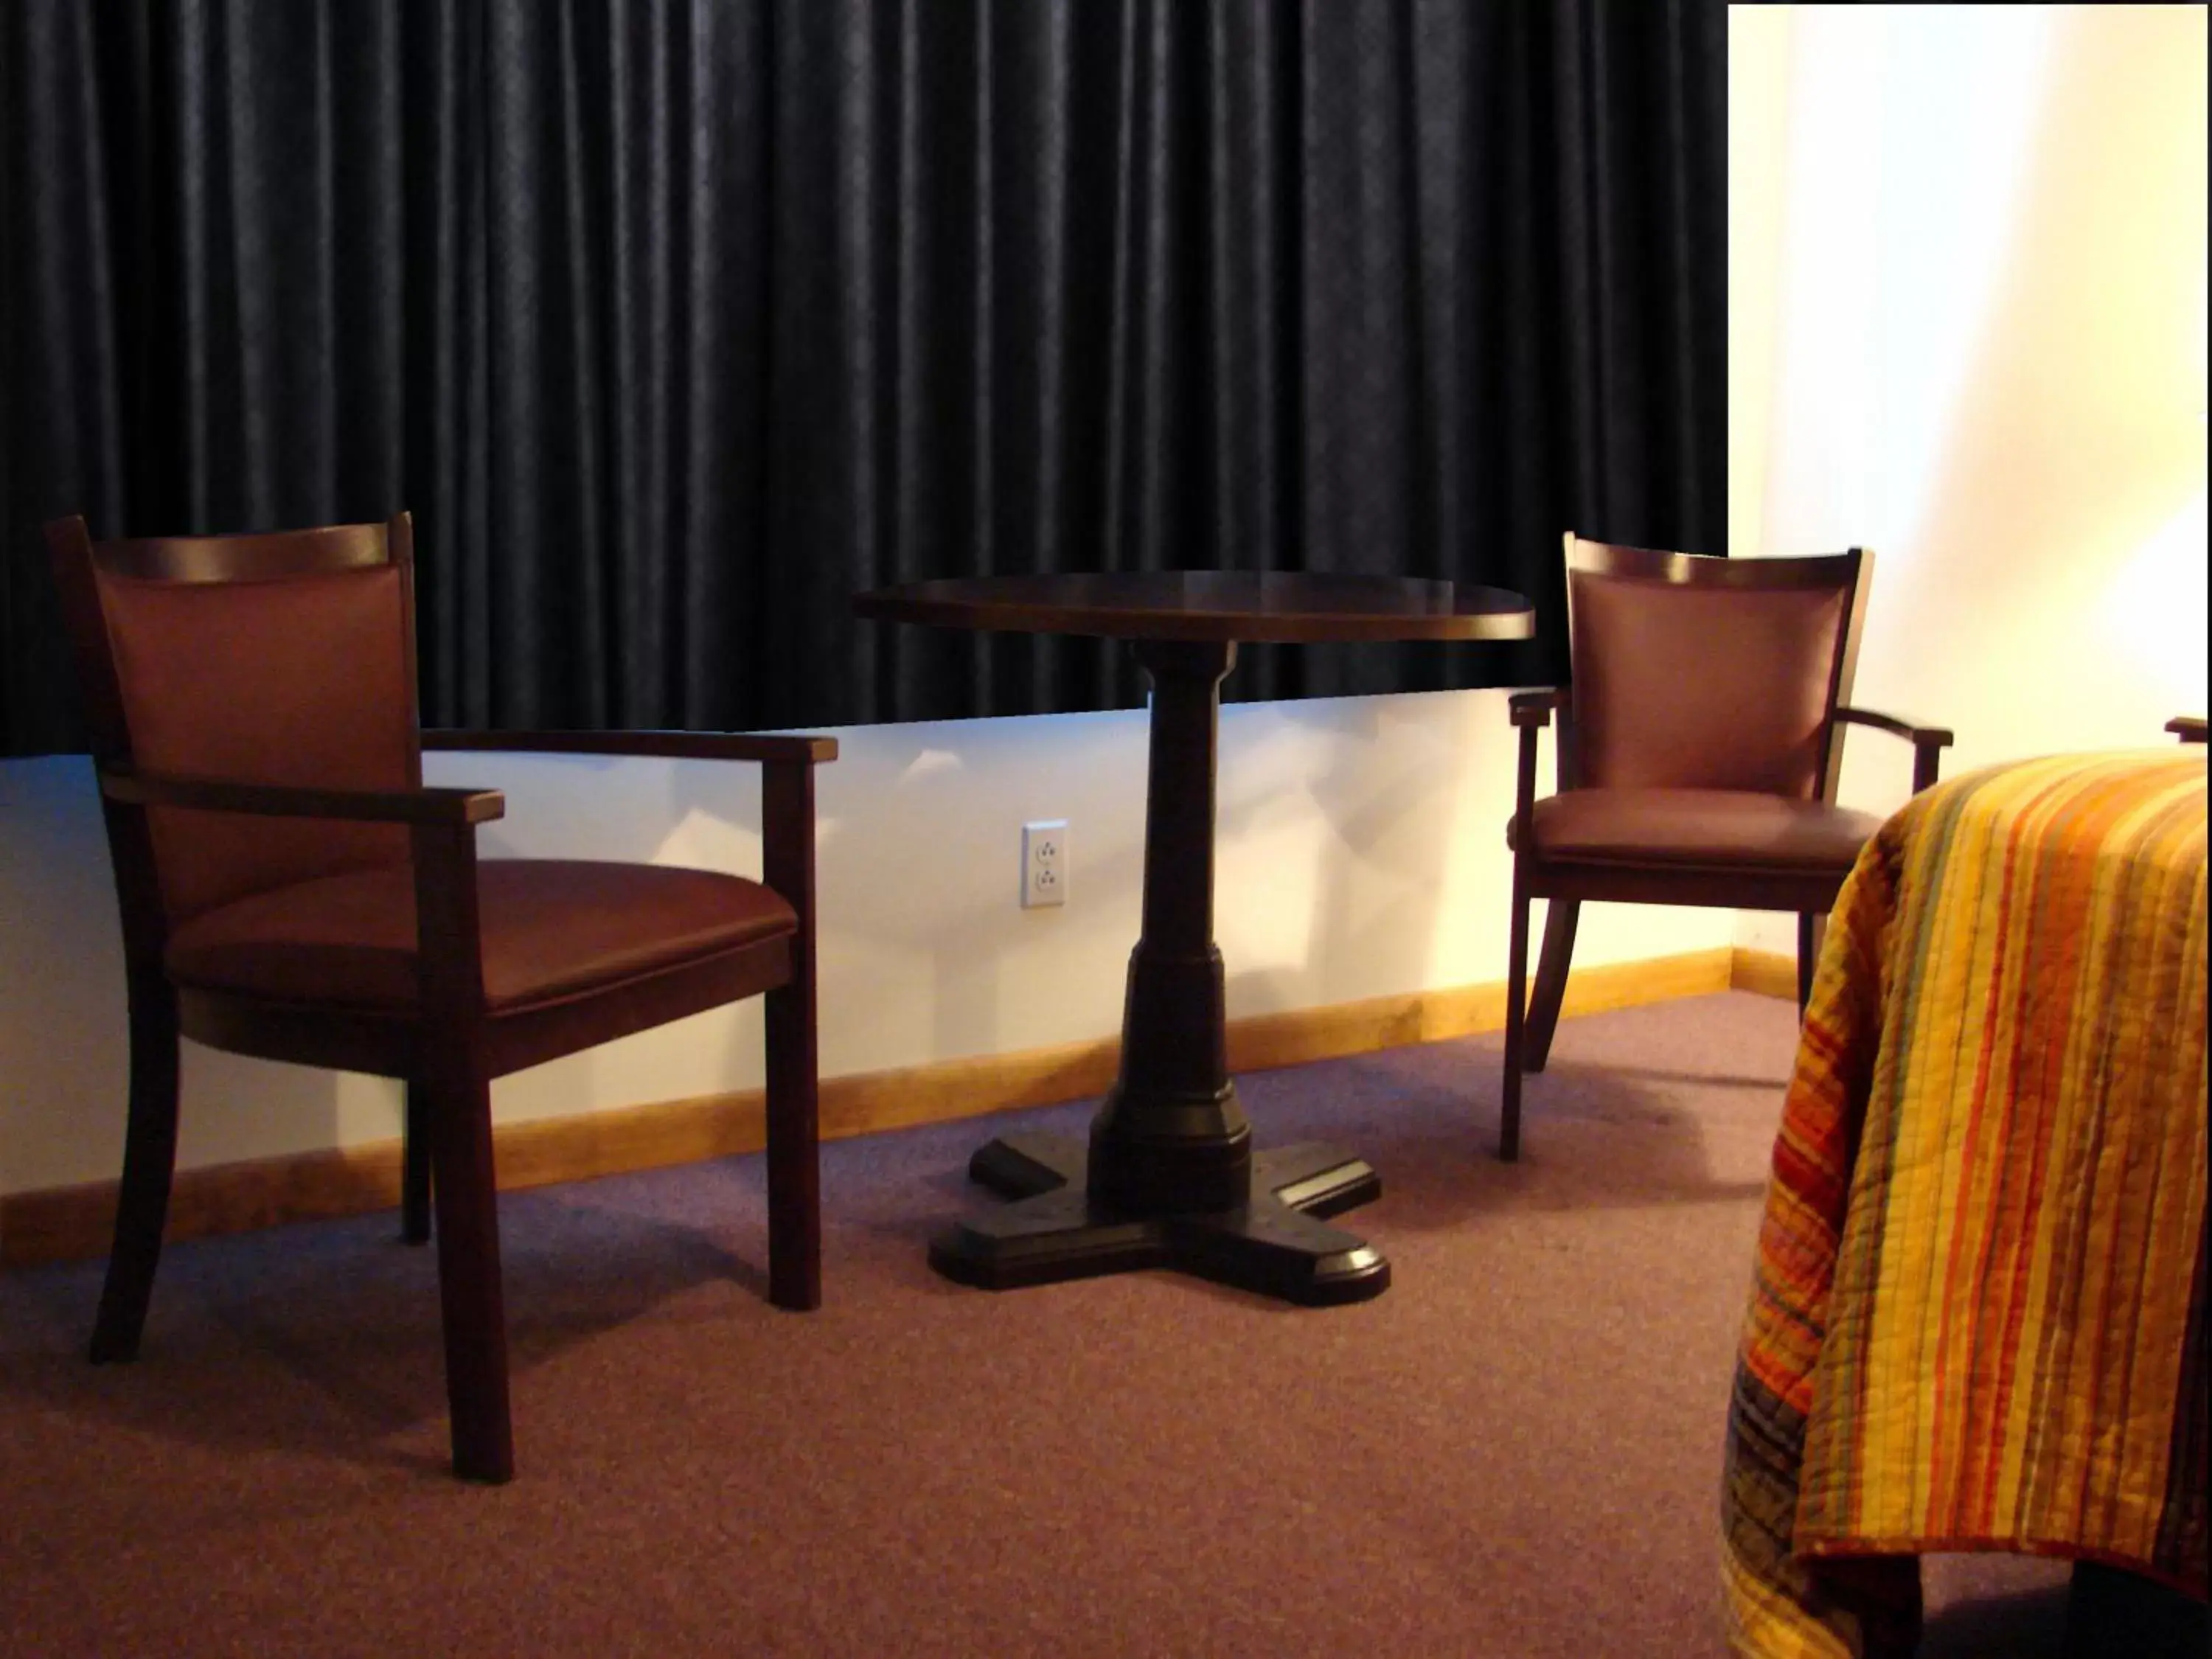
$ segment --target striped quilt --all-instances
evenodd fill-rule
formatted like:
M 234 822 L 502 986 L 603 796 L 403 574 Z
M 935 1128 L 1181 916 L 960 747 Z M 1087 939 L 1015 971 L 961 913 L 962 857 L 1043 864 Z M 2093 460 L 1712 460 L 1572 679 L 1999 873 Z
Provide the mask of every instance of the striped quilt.
M 1776 1146 L 1728 1418 L 1723 1501 L 1724 1600 L 1735 1650 L 1763 1656 L 1910 1656 L 1920 1624 L 1918 1553 L 2001 1550 L 2106 1561 L 2206 1595 L 2206 765 L 2195 750 L 2056 757 L 1972 772 L 1917 796 L 1869 843 L 1838 900 L 1819 965 Z

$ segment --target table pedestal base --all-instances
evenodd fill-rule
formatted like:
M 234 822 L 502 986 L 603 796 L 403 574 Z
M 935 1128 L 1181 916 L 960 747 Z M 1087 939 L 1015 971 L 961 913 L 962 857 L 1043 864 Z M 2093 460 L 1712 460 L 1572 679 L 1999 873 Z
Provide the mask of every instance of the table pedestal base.
M 1000 1211 L 952 1227 L 931 1243 L 932 1266 L 957 1282 L 999 1290 L 1164 1266 L 1304 1305 L 1328 1305 L 1370 1299 L 1389 1288 L 1389 1263 L 1366 1242 L 1319 1220 L 1379 1197 L 1380 1179 L 1366 1163 L 1334 1147 L 1310 1143 L 1255 1155 L 1250 1202 L 1216 1212 L 1133 1215 L 1089 1197 L 1086 1184 L 1088 1147 L 1073 1136 L 1019 1132 L 994 1139 L 973 1155 L 969 1177 L 1017 1201 Z

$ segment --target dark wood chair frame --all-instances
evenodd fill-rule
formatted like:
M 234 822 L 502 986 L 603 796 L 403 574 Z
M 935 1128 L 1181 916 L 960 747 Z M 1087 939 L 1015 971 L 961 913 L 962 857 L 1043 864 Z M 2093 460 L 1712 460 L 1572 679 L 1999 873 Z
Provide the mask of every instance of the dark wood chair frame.
M 1624 866 L 1546 863 L 1533 848 L 1539 732 L 1558 715 L 1557 789 L 1581 787 L 1571 685 L 1514 693 L 1509 700 L 1510 722 L 1519 732 L 1509 975 L 1498 1157 L 1510 1162 L 1519 1154 L 1522 1073 L 1544 1071 L 1565 990 L 1581 902 L 1590 901 L 1796 912 L 1798 999 L 1801 1012 L 1808 998 L 1822 925 L 1841 885 L 1841 875 L 1825 872 L 1804 875 L 1717 866 Z M 1899 737 L 1914 745 L 1913 793 L 1936 782 L 1942 750 L 1954 741 L 1952 731 L 1849 706 L 1873 559 L 1869 549 L 1813 558 L 1728 559 L 1589 542 L 1570 534 L 1565 538 L 1570 565 L 1593 573 L 1718 588 L 1844 586 L 1848 594 L 1821 732 L 1816 799 L 1834 801 L 1842 759 L 1841 727 L 1855 724 Z M 1550 902 L 1534 992 L 1526 990 L 1529 906 L 1537 897 Z
M 90 1349 L 94 1363 L 132 1360 L 139 1350 L 167 1218 L 177 1146 L 180 1034 L 219 1049 L 294 1063 L 392 1077 L 404 1081 L 402 1237 L 419 1245 L 435 1233 L 454 1473 L 489 1483 L 511 1479 L 514 1462 L 489 1083 L 495 1078 L 735 1000 L 764 994 L 770 1301 L 781 1309 L 811 1310 L 820 1304 L 814 769 L 838 752 L 830 737 L 672 732 L 477 732 L 419 728 L 415 787 L 400 790 L 310 789 L 143 773 L 131 763 L 113 662 L 103 651 L 79 652 L 124 935 L 131 1057 L 126 1139 L 112 1246 Z M 793 908 L 797 929 L 559 1002 L 501 1014 L 484 1006 L 474 830 L 505 815 L 499 791 L 421 786 L 420 750 L 466 750 L 741 761 L 763 768 L 763 882 Z M 410 1012 L 370 1012 L 176 986 L 163 968 L 167 934 L 146 811 L 151 806 L 405 825 L 410 834 L 418 930 L 419 1005 Z M 82 518 L 47 526 L 65 614 L 77 641 L 102 637 L 91 560 L 146 579 L 207 582 L 371 564 L 359 542 L 319 544 L 315 532 L 92 544 Z M 404 513 L 386 526 L 386 557 L 411 571 L 411 521 Z M 405 648 L 411 693 L 416 653 L 410 578 Z
M 2207 720 L 2203 717 L 2177 716 L 2166 724 L 2164 731 L 2176 735 L 2181 744 L 2205 744 L 2207 740 Z

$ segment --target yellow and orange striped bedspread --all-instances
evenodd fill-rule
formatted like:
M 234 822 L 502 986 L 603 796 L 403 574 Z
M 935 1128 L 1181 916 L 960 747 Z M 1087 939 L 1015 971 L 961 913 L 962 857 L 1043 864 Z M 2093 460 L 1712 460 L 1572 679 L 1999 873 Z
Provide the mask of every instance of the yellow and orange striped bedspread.
M 1866 848 L 1838 898 L 1820 962 L 1776 1147 L 1729 1413 L 1723 1498 L 1724 1602 L 1735 1650 L 1768 1657 L 1910 1655 L 1920 1623 L 1918 1553 L 2002 1550 L 2100 1560 L 2144 1572 L 2202 1598 L 2206 1594 L 2206 767 L 2202 750 L 2062 757 L 1984 769 L 1928 790 L 1892 818 Z

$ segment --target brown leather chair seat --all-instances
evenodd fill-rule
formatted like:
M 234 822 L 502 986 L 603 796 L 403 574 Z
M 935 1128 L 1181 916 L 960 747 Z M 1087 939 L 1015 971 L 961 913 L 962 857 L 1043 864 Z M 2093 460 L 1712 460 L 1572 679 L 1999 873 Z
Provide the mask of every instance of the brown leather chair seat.
M 743 878 L 693 869 L 581 860 L 489 860 L 477 866 L 484 995 L 489 1011 L 511 1012 L 711 956 L 797 929 L 794 909 L 775 892 Z M 409 869 L 378 867 L 293 884 L 222 905 L 178 927 L 169 942 L 165 965 L 179 984 L 287 1001 L 307 1000 L 366 1008 L 412 1007 L 419 994 L 413 880 Z
M 1684 866 L 1724 864 L 1735 869 L 1765 867 L 1780 871 L 1850 869 L 1863 843 L 1881 827 L 1881 817 L 1819 800 L 1802 800 L 1747 792 L 1682 788 L 1567 790 L 1534 803 L 1531 811 L 1534 851 L 1545 862 Z M 1515 846 L 1514 825 L 1508 820 L 1508 846 Z

